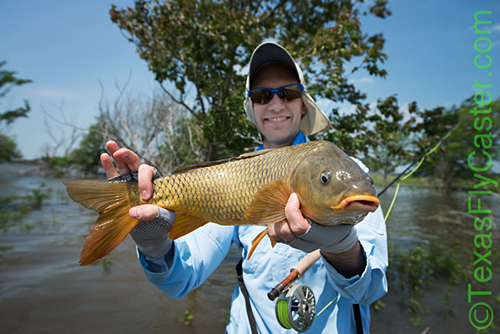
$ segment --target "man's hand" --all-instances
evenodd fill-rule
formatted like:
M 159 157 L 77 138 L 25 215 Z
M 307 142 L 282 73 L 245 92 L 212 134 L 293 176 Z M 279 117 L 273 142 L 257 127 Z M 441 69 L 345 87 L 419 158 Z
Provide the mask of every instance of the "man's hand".
M 332 253 L 339 253 L 344 252 L 353 247 L 357 240 L 357 233 L 353 225 L 349 224 L 331 225 L 329 226 L 317 224 L 304 218 L 300 209 L 300 204 L 297 196 L 294 192 L 290 197 L 285 208 L 285 215 L 287 219 L 283 221 L 269 226 L 269 235 L 279 241 L 286 243 L 293 247 L 307 252 L 311 252 L 318 249 Z
M 152 221 L 142 221 L 138 223 L 130 233 L 130 235 L 139 249 L 141 253 L 151 258 L 157 259 L 166 255 L 172 247 L 173 241 L 167 238 L 175 220 L 175 212 L 155 206 L 158 211 L 157 215 Z
M 166 255 L 172 247 L 173 242 L 167 238 L 175 220 L 175 212 L 158 207 L 158 206 L 147 204 L 134 207 L 129 210 L 129 215 L 133 218 L 141 220 L 130 233 L 130 234 L 140 251 L 145 255 L 151 258 L 160 258 Z M 102 165 L 109 180 L 132 181 L 138 182 L 141 195 L 144 200 L 150 199 L 153 189 L 152 181 L 156 173 L 156 169 L 147 165 L 141 164 L 140 159 L 135 153 L 128 149 L 124 148 L 120 149 L 114 141 L 107 141 L 106 146 L 111 155 L 104 153 L 100 156 Z M 111 157 L 112 157 L 120 173 L 115 170 Z
M 106 144 L 109 154 L 103 153 L 100 157 L 102 165 L 108 178 L 109 179 L 134 171 L 138 171 L 138 182 L 141 195 L 144 200 L 148 200 L 152 195 L 153 190 L 152 179 L 156 172 L 154 168 L 148 165 L 142 164 L 139 157 L 132 151 L 126 148 L 119 148 L 117 144 L 113 141 L 108 141 Z M 158 216 L 158 207 L 148 204 L 130 208 L 129 215 L 133 218 L 143 221 L 150 221 L 154 219 Z M 115 170 L 111 157 L 112 157 L 118 169 L 119 173 Z
M 366 260 L 363 255 L 361 247 L 357 237 L 357 232 L 354 225 L 336 225 L 330 226 L 320 225 L 304 218 L 300 209 L 300 203 L 296 194 L 292 193 L 285 208 L 286 220 L 268 226 L 268 235 L 277 241 L 307 252 L 311 252 L 319 248 L 325 258 L 338 272 L 346 277 L 351 277 L 357 274 L 361 275 L 366 265 Z
M 288 243 L 294 240 L 297 235 L 302 235 L 307 232 L 310 227 L 309 222 L 304 218 L 300 209 L 300 203 L 296 194 L 292 193 L 285 208 L 285 215 L 287 219 L 280 222 L 274 224 L 268 225 L 268 235 L 278 242 L 284 241 Z

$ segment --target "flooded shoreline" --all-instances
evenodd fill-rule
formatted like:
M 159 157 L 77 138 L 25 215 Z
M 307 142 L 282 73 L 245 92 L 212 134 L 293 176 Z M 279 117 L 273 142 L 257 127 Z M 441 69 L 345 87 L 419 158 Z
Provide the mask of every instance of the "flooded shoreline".
M 109 256 L 87 267 L 79 267 L 78 260 L 83 242 L 95 220 L 96 214 L 66 199 L 61 179 L 50 179 L 29 175 L 0 178 L 0 186 L 6 190 L 1 196 L 21 196 L 39 188 L 50 194 L 39 210 L 34 210 L 16 221 L 5 223 L 0 234 L 0 330 L 5 333 L 43 333 L 66 332 L 119 333 L 128 332 L 173 333 L 223 333 L 233 291 L 237 284 L 234 268 L 239 258 L 239 251 L 234 246 L 222 264 L 201 287 L 191 292 L 184 299 L 174 300 L 164 295 L 147 281 L 137 260 L 133 241 L 129 237 Z M 467 207 L 467 193 L 444 195 L 431 190 L 403 186 L 387 223 L 389 239 L 403 249 L 408 249 L 420 243 L 427 243 L 436 235 L 444 245 L 460 241 L 465 254 L 472 254 L 474 229 L 469 217 L 456 218 L 452 223 L 442 212 L 464 211 Z M 421 324 L 411 323 L 409 313 L 399 305 L 398 287 L 389 285 L 389 294 L 381 299 L 385 305 L 377 311 L 371 310 L 371 333 L 421 333 L 426 326 L 437 332 L 471 333 L 473 329 L 468 322 L 467 285 L 454 286 L 440 280 L 427 289 L 421 297 L 414 297 L 430 311 L 419 316 Z M 500 217 L 500 201 L 492 196 L 484 202 L 495 211 L 493 217 Z M 391 188 L 381 199 L 385 211 L 392 200 L 393 191 Z M 450 319 L 444 319 L 441 309 L 455 309 Z M 491 288 L 500 286 L 499 276 L 494 274 L 494 282 L 487 285 Z M 183 324 L 186 310 L 193 316 L 188 325 Z M 448 288 L 450 297 L 445 301 L 441 296 Z M 498 288 L 493 293 L 495 298 L 500 292 Z M 495 250 L 499 245 L 500 241 L 495 239 Z

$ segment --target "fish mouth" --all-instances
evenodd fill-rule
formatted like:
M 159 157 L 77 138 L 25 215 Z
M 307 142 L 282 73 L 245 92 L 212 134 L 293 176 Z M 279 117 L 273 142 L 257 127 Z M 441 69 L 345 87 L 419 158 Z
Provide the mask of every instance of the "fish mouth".
M 377 209 L 380 204 L 380 200 L 376 196 L 370 195 L 353 195 L 355 196 L 350 196 L 343 199 L 339 205 L 335 206 L 331 206 L 332 209 L 338 209 L 359 211 L 366 212 L 373 212 Z

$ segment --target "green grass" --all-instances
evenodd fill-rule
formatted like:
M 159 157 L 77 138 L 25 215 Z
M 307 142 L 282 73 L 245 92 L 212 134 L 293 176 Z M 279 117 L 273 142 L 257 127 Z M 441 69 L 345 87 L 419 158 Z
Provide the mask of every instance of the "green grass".
M 179 322 L 183 322 L 186 326 L 190 325 L 192 320 L 194 316 L 190 314 L 189 310 L 186 310 L 184 316 L 184 318 L 178 318 L 177 321 Z
M 42 183 L 38 189 L 34 189 L 29 193 L 24 196 L 7 196 L 0 199 L 0 228 L 6 229 L 9 222 L 15 222 L 20 220 L 34 210 L 40 209 L 45 199 L 51 198 L 50 191 L 45 189 L 45 184 Z M 34 227 L 26 225 L 27 226 L 21 226 L 21 231 L 29 231 Z
M 417 326 L 423 325 L 421 315 L 429 313 L 429 309 L 421 303 L 426 300 L 424 296 L 433 285 L 439 281 L 454 286 L 472 281 L 472 274 L 471 263 L 461 255 L 459 242 L 452 246 L 444 245 L 440 239 L 434 238 L 428 243 L 423 243 L 406 250 L 401 250 L 396 243 L 389 242 L 389 266 L 387 270 L 387 278 L 391 287 L 391 293 L 399 295 L 399 305 L 408 315 L 410 321 Z M 438 312 L 443 319 L 448 319 L 454 316 L 456 311 L 451 300 L 451 290 L 449 289 L 440 292 L 432 291 L 434 298 L 440 298 L 443 306 Z M 379 300 L 372 307 L 379 312 L 386 305 Z

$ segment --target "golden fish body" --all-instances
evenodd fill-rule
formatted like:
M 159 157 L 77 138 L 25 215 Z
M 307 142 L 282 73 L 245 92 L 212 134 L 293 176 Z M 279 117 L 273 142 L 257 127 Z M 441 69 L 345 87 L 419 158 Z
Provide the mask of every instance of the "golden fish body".
M 311 152 L 317 150 L 322 146 L 320 142 L 311 142 L 300 149 L 291 149 L 298 146 L 292 146 L 277 150 L 273 150 L 256 155 L 251 154 L 222 163 L 216 163 L 211 166 L 191 169 L 188 167 L 184 173 L 182 168 L 172 175 L 156 179 L 153 184 L 154 194 L 149 201 L 142 201 L 137 188 L 131 188 L 130 197 L 138 200 L 132 204 L 137 205 L 148 203 L 158 205 L 165 208 L 197 217 L 207 222 L 213 222 L 224 225 L 245 225 L 259 223 L 247 219 L 245 215 L 259 189 L 275 180 L 282 180 L 286 186 L 290 188 L 290 177 L 297 166 L 297 162 L 301 160 Z
M 286 219 L 284 210 L 291 192 L 297 192 L 304 216 L 318 223 L 327 225 L 345 223 L 354 224 L 362 220 L 367 213 L 375 210 L 379 203 L 369 176 L 359 166 L 332 143 L 324 141 L 315 141 L 277 149 L 259 151 L 226 160 L 177 169 L 172 175 L 155 179 L 153 183 L 153 196 L 147 202 L 141 199 L 137 182 L 73 181 L 65 183 L 68 193 L 73 200 L 100 213 L 96 224 L 90 233 L 82 251 L 81 264 L 86 265 L 106 255 L 115 248 L 138 222 L 128 216 L 128 208 L 142 204 L 154 204 L 176 212 L 176 219 L 169 236 L 173 240 L 188 233 L 209 222 L 226 225 L 270 224 Z M 115 234 L 110 238 L 107 231 Z M 112 225 L 119 228 L 107 228 Z

